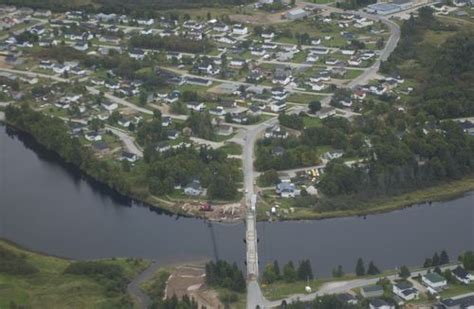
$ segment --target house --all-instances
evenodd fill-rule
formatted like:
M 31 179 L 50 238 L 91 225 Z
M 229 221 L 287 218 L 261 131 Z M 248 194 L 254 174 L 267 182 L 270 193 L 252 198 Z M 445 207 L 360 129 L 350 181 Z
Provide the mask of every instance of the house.
M 333 107 L 329 106 L 327 107 L 325 106 L 321 108 L 321 110 L 317 113 L 317 117 L 318 115 L 320 119 L 324 119 L 329 117 L 337 115 L 336 114 L 336 109 Z
M 251 51 L 251 55 L 257 56 L 261 56 L 260 57 L 265 55 L 266 53 L 265 49 L 261 48 L 254 47 L 249 51 Z
M 303 9 L 299 8 L 288 11 L 286 14 L 286 18 L 290 20 L 294 20 L 301 19 L 308 16 L 308 12 Z
M 329 54 L 329 49 L 320 47 L 316 48 L 311 48 L 309 51 L 310 54 L 322 55 L 326 55 Z
M 405 301 L 409 301 L 412 300 L 417 299 L 419 294 L 417 289 L 413 287 L 413 286 L 410 282 L 406 281 L 402 281 L 393 285 L 392 289 L 394 294 L 398 296 Z
M 130 126 L 131 122 L 128 118 L 124 117 L 123 117 L 118 120 L 118 123 L 120 126 L 128 128 Z
M 344 293 L 336 295 L 337 299 L 343 303 L 347 304 L 354 305 L 358 304 L 358 301 L 356 297 L 351 294 L 347 293 Z
M 474 295 L 469 295 L 467 296 L 459 297 L 454 299 L 454 298 L 445 299 L 440 302 L 440 303 L 443 307 L 441 308 L 452 309 L 470 309 L 474 308 Z
M 379 285 L 375 285 L 371 286 L 366 286 L 361 288 L 360 292 L 363 297 L 368 298 L 372 298 L 379 297 L 383 296 L 384 292 L 383 287 Z
M 330 160 L 332 160 L 340 158 L 344 155 L 344 151 L 340 150 L 332 150 L 334 151 L 329 151 L 327 152 L 323 155 L 325 159 Z
M 275 35 L 274 32 L 268 31 L 267 32 L 266 30 L 262 32 L 261 37 L 266 40 L 270 40 L 274 39 Z
M 180 61 L 181 59 L 182 61 L 182 55 L 183 57 L 182 53 L 178 52 L 168 52 L 166 56 L 167 61 L 168 60 L 172 60 L 175 59 Z
M 474 275 L 468 272 L 463 268 L 461 266 L 457 266 L 452 272 L 453 276 L 459 281 L 465 284 L 469 284 L 470 282 L 474 280 Z
M 236 40 L 229 36 L 222 36 L 218 38 L 217 37 L 216 41 L 225 44 L 230 45 L 234 45 L 238 42 Z
M 201 195 L 203 190 L 202 188 L 199 180 L 193 180 L 192 182 L 187 185 L 184 189 L 184 193 L 189 196 L 197 196 Z
M 309 83 L 309 86 L 310 84 L 312 90 L 315 91 L 319 91 L 317 92 L 324 90 L 327 86 L 327 85 L 321 82 L 317 82 L 313 83 Z
M 194 85 L 205 86 L 210 86 L 212 83 L 212 81 L 208 79 L 203 78 L 191 77 L 186 77 L 186 83 Z
M 165 152 L 171 149 L 171 146 L 166 142 L 159 142 L 155 148 L 155 150 L 161 153 Z
M 53 71 L 58 74 L 63 74 L 64 72 L 69 70 L 70 68 L 69 66 L 61 64 L 55 64 L 53 68 Z
M 217 106 L 216 108 L 212 108 L 209 110 L 209 114 L 216 116 L 225 116 L 226 113 L 223 107 L 221 106 Z
M 96 132 L 87 132 L 85 135 L 85 139 L 91 142 L 100 141 L 102 140 L 102 135 L 98 132 L 94 131 Z
M 460 126 L 464 133 L 468 134 L 469 135 L 474 136 L 474 123 L 471 122 L 466 120 L 467 121 L 461 122 L 460 121 Z
M 300 194 L 300 190 L 296 189 L 296 187 L 293 183 L 285 181 L 283 181 L 276 185 L 276 193 L 280 195 L 283 198 L 292 198 Z
M 165 101 L 165 102 L 169 103 L 173 103 L 178 101 L 180 96 L 180 92 L 178 90 L 174 90 L 166 96 Z
M 123 151 L 121 155 L 121 160 L 126 160 L 131 163 L 133 163 L 137 161 L 138 159 L 137 155 L 135 154 L 124 151 Z
M 111 112 L 117 109 L 118 108 L 118 104 L 114 102 L 110 101 L 106 101 L 101 103 L 101 106 L 108 111 Z
M 214 24 L 213 29 L 214 31 L 221 32 L 225 32 L 229 31 L 229 26 L 227 24 L 220 22 L 218 22 Z
M 233 127 L 228 125 L 218 125 L 216 129 L 217 134 L 223 136 L 229 136 L 233 134 Z
M 422 276 L 422 282 L 427 286 L 437 291 L 442 289 L 446 287 L 447 285 L 447 280 L 436 272 L 432 272 Z
M 85 41 L 79 41 L 74 44 L 73 48 L 79 51 L 86 51 L 89 47 L 87 42 Z
M 171 140 L 175 140 L 179 137 L 180 133 L 179 131 L 174 129 L 170 129 L 165 132 L 167 139 Z
M 97 141 L 99 142 L 94 142 L 92 145 L 92 149 L 93 147 L 94 151 L 100 154 L 104 154 L 108 152 L 109 150 L 109 148 L 106 142 L 102 141 Z
M 137 60 L 143 60 L 145 57 L 145 51 L 136 48 L 129 51 L 129 56 L 134 59 Z
M 199 112 L 203 111 L 205 108 L 205 104 L 201 102 L 191 101 L 186 103 L 187 108 L 194 111 Z
M 274 101 L 270 103 L 270 109 L 271 111 L 276 113 L 283 112 L 287 107 L 286 101 L 282 100 L 278 101 Z
M 167 127 L 172 124 L 172 118 L 169 116 L 164 116 L 162 117 L 162 121 L 161 123 L 162 127 Z
M 369 301 L 369 308 L 372 309 L 395 309 L 395 306 L 392 305 L 381 299 L 377 299 L 377 298 Z
M 244 35 L 248 34 L 248 28 L 245 26 L 241 24 L 238 24 L 234 25 L 232 30 L 233 34 L 238 35 Z
M 291 74 L 286 70 L 282 69 L 276 69 L 273 75 L 272 82 L 274 84 L 279 84 L 284 86 L 291 82 L 292 78 Z
M 230 62 L 230 66 L 236 68 L 241 68 L 246 64 L 246 60 L 242 59 L 232 59 Z

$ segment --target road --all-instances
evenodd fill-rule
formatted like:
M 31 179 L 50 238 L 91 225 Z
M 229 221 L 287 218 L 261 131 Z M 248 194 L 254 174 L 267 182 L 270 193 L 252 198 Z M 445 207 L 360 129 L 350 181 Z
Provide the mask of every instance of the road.
M 130 135 L 125 131 L 108 125 L 107 124 L 106 128 L 120 139 L 124 145 L 127 152 L 134 154 L 138 157 L 141 158 L 143 157 L 143 152 L 136 142 L 134 137 Z
M 260 307 L 265 308 L 270 308 L 280 306 L 284 299 L 287 303 L 298 301 L 308 302 L 314 300 L 316 297 L 331 294 L 337 294 L 347 292 L 351 290 L 367 286 L 376 284 L 380 279 L 384 277 L 392 281 L 400 279 L 399 274 L 392 275 L 379 277 L 367 279 L 358 279 L 347 281 L 341 281 L 329 282 L 321 286 L 321 287 L 317 292 L 306 294 L 295 294 L 290 297 L 280 300 L 275 301 L 271 301 L 265 300 Z M 411 273 L 411 277 L 416 277 L 420 275 L 424 275 L 429 271 L 425 270 L 415 271 Z M 440 268 L 442 271 L 455 269 L 459 264 L 455 264 L 451 265 L 448 265 Z
M 150 308 L 152 303 L 150 297 L 141 290 L 140 285 L 145 282 L 151 279 L 161 266 L 155 261 L 152 261 L 150 266 L 142 272 L 137 276 L 128 284 L 127 289 L 128 294 L 132 296 L 139 308 L 144 309 Z
M 273 302 L 267 300 L 262 293 L 258 281 L 258 240 L 256 226 L 256 211 L 250 207 L 251 198 L 255 193 L 255 185 L 254 187 L 255 176 L 253 164 L 254 146 L 257 139 L 266 128 L 275 124 L 279 121 L 275 117 L 269 120 L 247 130 L 243 138 L 243 164 L 246 212 L 246 233 L 247 255 L 247 308 L 253 309 L 258 306 L 261 308 L 269 308 L 281 305 L 281 300 Z M 385 61 L 397 46 L 400 36 L 400 30 L 398 25 L 384 17 L 360 12 L 353 12 L 369 19 L 383 22 L 390 30 L 390 36 L 384 48 L 380 53 L 378 58 L 375 63 L 356 78 L 349 83 L 348 87 L 353 88 L 360 84 L 364 84 L 376 77 L 380 66 L 381 61 Z M 338 293 L 362 286 L 371 284 L 373 279 L 352 281 L 346 283 L 323 287 L 316 293 L 305 295 L 294 295 L 286 300 L 288 303 L 298 299 L 303 300 L 313 300 L 317 295 Z M 336 8 L 299 1 L 299 3 L 317 8 L 334 10 L 336 12 L 344 12 Z M 330 95 L 321 100 L 322 106 L 328 106 L 333 95 Z M 303 106 L 296 106 L 289 113 L 299 113 L 307 108 Z M 345 116 L 349 117 L 354 114 L 343 110 Z

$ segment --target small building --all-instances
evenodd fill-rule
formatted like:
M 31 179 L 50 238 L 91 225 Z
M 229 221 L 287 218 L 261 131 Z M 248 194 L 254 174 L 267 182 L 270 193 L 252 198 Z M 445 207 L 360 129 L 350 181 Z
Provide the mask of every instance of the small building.
M 362 287 L 360 293 L 361 291 L 361 295 L 366 298 L 372 298 L 379 297 L 383 296 L 384 292 L 383 287 L 379 285 L 372 285 L 374 286 L 370 286 Z
M 108 111 L 111 112 L 117 109 L 118 108 L 118 104 L 114 102 L 110 101 L 106 101 L 101 103 L 101 106 Z
M 295 20 L 304 18 L 308 16 L 308 12 L 303 9 L 299 8 L 288 11 L 286 14 L 286 18 L 290 20 Z
M 85 137 L 85 139 L 91 142 L 101 141 L 102 140 L 102 136 L 99 132 L 93 131 L 95 132 L 87 132 L 84 137 Z
M 194 111 L 199 112 L 203 111 L 205 108 L 205 104 L 202 102 L 191 101 L 186 103 L 187 108 Z
M 344 293 L 336 295 L 337 299 L 342 302 L 346 304 L 349 304 L 354 305 L 358 304 L 358 301 L 356 297 L 351 294 L 347 293 Z
M 172 129 L 171 130 L 167 130 L 165 134 L 166 134 L 166 137 L 170 140 L 176 140 L 179 136 L 180 134 L 178 130 Z
M 432 272 L 422 276 L 422 282 L 427 286 L 435 290 L 440 290 L 446 287 L 447 285 L 447 280 L 436 272 Z
M 121 160 L 125 160 L 131 163 L 133 163 L 137 161 L 138 159 L 137 155 L 129 152 L 123 151 L 121 155 Z
M 390 304 L 385 301 L 381 299 L 376 298 L 369 301 L 369 308 L 372 309 L 395 309 L 395 306 Z
M 189 196 L 198 196 L 202 194 L 203 190 L 199 180 L 193 180 L 192 182 L 187 185 L 184 189 L 184 193 Z
M 270 103 L 270 109 L 272 112 L 279 113 L 285 111 L 287 107 L 287 103 L 283 100 L 278 100 L 280 101 L 274 101 Z
M 216 129 L 217 134 L 223 136 L 229 136 L 233 134 L 233 127 L 228 125 L 218 125 Z
M 245 26 L 241 24 L 238 24 L 234 25 L 232 30 L 233 34 L 240 35 L 244 35 L 248 34 L 248 28 Z

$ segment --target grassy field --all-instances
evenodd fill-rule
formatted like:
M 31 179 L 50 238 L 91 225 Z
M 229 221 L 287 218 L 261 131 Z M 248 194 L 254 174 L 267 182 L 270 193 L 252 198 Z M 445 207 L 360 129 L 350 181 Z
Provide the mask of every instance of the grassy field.
M 357 208 L 346 210 L 338 210 L 326 212 L 319 212 L 309 208 L 299 208 L 292 205 L 291 201 L 279 198 L 275 199 L 269 197 L 265 203 L 259 203 L 258 220 L 264 220 L 268 219 L 265 212 L 269 210 L 274 203 L 278 203 L 281 207 L 285 206 L 294 207 L 294 212 L 290 212 L 279 218 L 283 220 L 301 220 L 322 219 L 340 217 L 347 217 L 388 212 L 418 204 L 434 201 L 450 200 L 462 196 L 463 194 L 474 190 L 474 178 L 471 177 L 427 188 L 396 196 L 375 199 L 360 204 Z
M 27 261 L 40 271 L 31 275 L 10 275 L 0 272 L 0 308 L 6 308 L 14 304 L 30 308 L 85 308 L 106 307 L 111 308 L 132 307 L 131 299 L 126 295 L 107 295 L 105 288 L 88 276 L 64 274 L 64 271 L 73 261 L 31 252 L 5 241 L 0 240 L 0 248 L 25 256 Z M 137 275 L 141 270 L 148 266 L 148 262 L 141 260 L 121 259 L 103 260 L 104 263 L 118 265 L 122 267 L 127 278 L 130 279 Z
M 241 155 L 242 153 L 242 146 L 238 144 L 232 142 L 228 142 L 230 143 L 226 143 L 223 147 L 219 148 L 229 155 Z

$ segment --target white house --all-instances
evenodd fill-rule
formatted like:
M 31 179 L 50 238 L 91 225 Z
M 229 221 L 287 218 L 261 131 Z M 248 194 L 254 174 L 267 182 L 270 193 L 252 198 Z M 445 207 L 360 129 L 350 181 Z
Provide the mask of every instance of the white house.
M 106 101 L 101 103 L 101 106 L 108 111 L 111 112 L 117 109 L 118 108 L 118 104 L 114 102 L 108 101 Z
M 413 285 L 407 281 L 403 281 L 393 285 L 393 293 L 398 296 L 402 299 L 406 301 L 408 301 L 413 300 L 418 298 L 419 293 L 417 289 L 413 287 Z
M 248 28 L 245 26 L 241 24 L 237 24 L 233 26 L 233 34 L 240 35 L 244 35 L 248 34 Z
M 202 192 L 203 191 L 199 180 L 193 180 L 192 182 L 187 185 L 184 189 L 184 193 L 189 196 L 199 196 Z
M 270 103 L 270 111 L 278 113 L 284 111 L 287 107 L 287 105 L 285 101 L 275 101 Z
M 447 285 L 447 281 L 444 277 L 434 272 L 433 273 L 429 273 L 423 276 L 422 277 L 422 282 L 427 286 L 436 290 L 444 289 Z
M 96 132 L 87 132 L 85 135 L 85 139 L 91 142 L 97 141 L 101 141 L 102 139 L 102 135 L 100 133 Z
M 205 104 L 202 102 L 197 102 L 193 101 L 191 102 L 187 102 L 186 105 L 188 109 L 195 111 L 200 112 L 205 109 Z
M 463 268 L 460 266 L 457 267 L 457 268 L 452 271 L 453 276 L 459 281 L 465 284 L 468 284 L 472 282 L 470 281 L 474 281 L 474 275 L 468 272 Z

